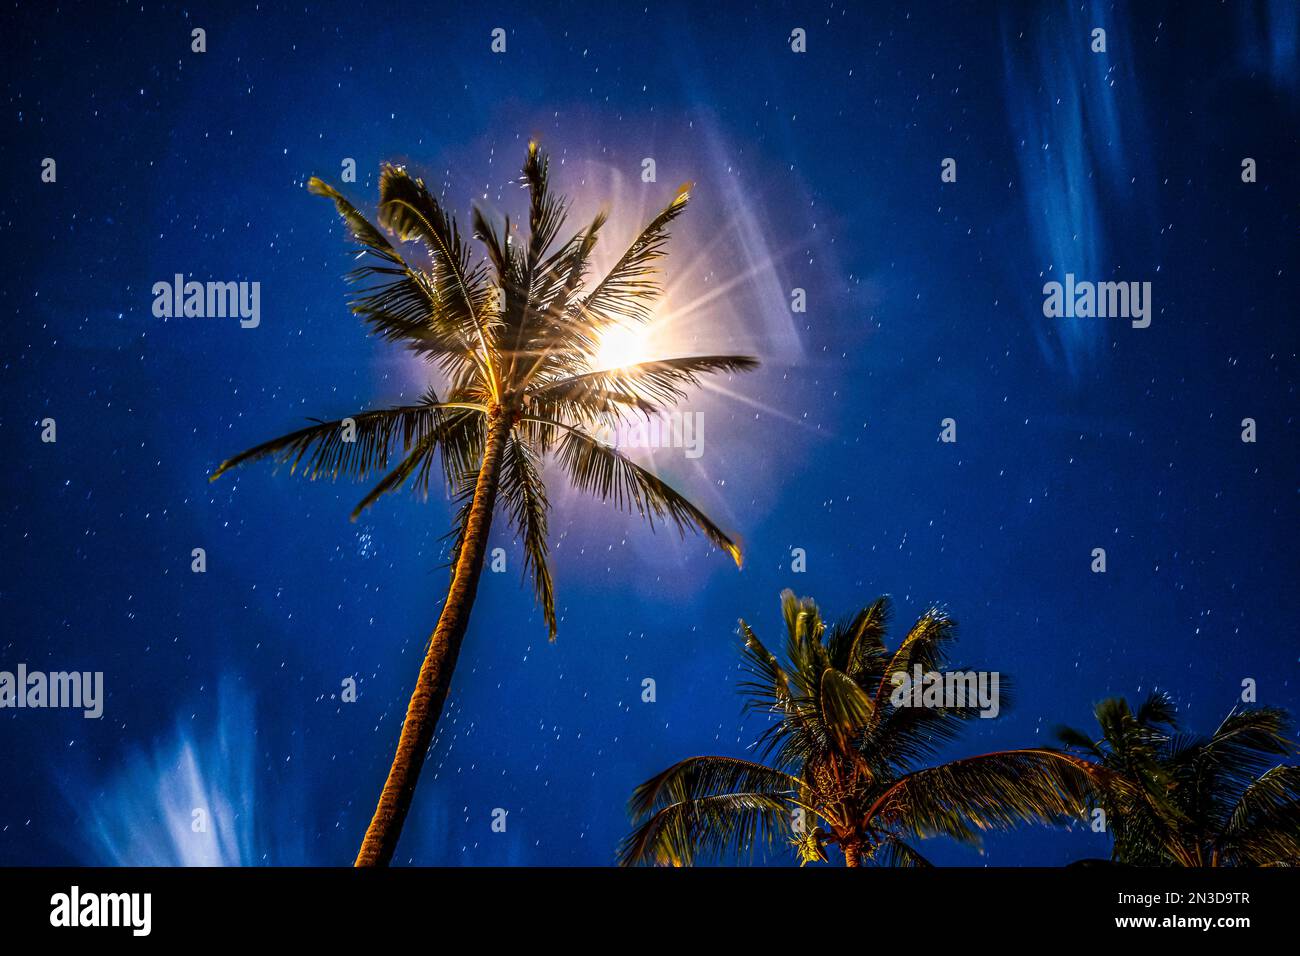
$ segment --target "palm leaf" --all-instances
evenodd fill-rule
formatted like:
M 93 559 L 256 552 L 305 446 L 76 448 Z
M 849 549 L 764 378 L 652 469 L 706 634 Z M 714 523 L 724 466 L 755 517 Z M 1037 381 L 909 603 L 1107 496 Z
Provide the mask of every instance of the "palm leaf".
M 480 446 L 481 422 L 484 412 L 477 410 L 466 410 L 457 407 L 454 413 L 446 416 L 416 443 L 398 466 L 386 475 L 356 506 L 350 516 L 353 521 L 380 498 L 401 488 L 414 476 L 414 487 L 421 496 L 427 496 L 432 468 L 438 449 L 443 452 L 444 470 L 450 483 L 461 470 L 461 461 L 474 455 L 474 450 Z
M 1278 765 L 1262 774 L 1245 788 L 1229 815 L 1217 844 L 1240 864 L 1266 865 L 1276 863 L 1300 864 L 1300 767 Z
M 600 407 L 607 407 L 610 403 L 629 406 L 648 413 L 679 403 L 687 397 L 687 388 L 701 385 L 700 376 L 711 373 L 747 371 L 759 367 L 758 359 L 737 355 L 712 355 L 661 359 L 613 369 L 590 371 L 536 387 L 530 394 L 533 400 L 542 402 L 555 401 L 585 403 L 595 396 Z
M 883 840 L 873 854 L 872 860 L 875 864 L 888 867 L 909 868 L 932 868 L 932 864 L 917 850 L 907 843 L 897 837 L 889 836 Z
M 553 583 L 548 560 L 548 519 L 549 503 L 536 458 L 524 442 L 512 436 L 505 450 L 502 463 L 501 494 L 509 510 L 512 525 L 524 544 L 524 575 L 531 573 L 536 599 L 542 608 L 550 639 L 555 640 L 557 628 L 555 612 Z
M 1104 757 L 1104 753 L 1088 735 L 1082 731 L 1068 726 L 1060 726 L 1054 731 L 1054 735 L 1065 747 L 1080 749 L 1100 759 Z
M 595 218 L 585 232 L 574 236 L 540 266 L 533 278 L 530 294 L 532 301 L 532 322 L 526 334 L 518 335 L 512 360 L 530 359 L 527 371 L 517 381 L 519 388 L 527 387 L 535 378 L 552 379 L 578 374 L 586 369 L 598 346 L 597 329 L 581 321 L 576 321 L 569 310 L 580 290 L 599 231 L 606 221 L 607 215 L 602 211 Z
M 909 773 L 880 796 L 866 814 L 867 823 L 882 821 L 919 835 L 950 834 L 955 823 L 979 831 L 1005 829 L 1023 823 L 1059 823 L 1078 817 L 1083 811 L 1086 798 L 1097 776 L 1093 765 L 1081 759 L 1048 748 L 989 753 Z
M 685 208 L 689 198 L 689 186 L 683 186 L 673 200 L 651 220 L 616 263 L 592 291 L 574 306 L 575 314 L 598 329 L 625 320 L 644 322 L 651 317 L 651 304 L 660 294 L 654 263 L 665 254 L 669 226 Z
M 620 847 L 619 862 L 621 866 L 653 864 L 659 865 L 692 866 L 697 858 L 716 859 L 732 856 L 751 855 L 759 844 L 771 845 L 779 836 L 788 838 L 791 828 L 787 815 L 789 808 L 783 799 L 759 793 L 733 793 L 707 797 L 685 803 L 672 804 L 658 811 L 633 831 Z
M 716 546 L 730 554 L 739 568 L 743 562 L 738 544 L 697 507 L 659 478 L 618 452 L 577 428 L 566 427 L 558 448 L 558 458 L 576 487 L 612 503 L 621 510 L 634 510 L 648 521 L 652 528 L 656 519 L 671 521 L 682 535 L 688 528 L 701 533 Z
M 875 706 L 879 709 L 886 694 L 886 689 L 891 686 L 890 675 L 901 672 L 908 673 L 919 664 L 923 673 L 940 669 L 944 661 L 947 647 L 956 637 L 956 623 L 943 611 L 937 608 L 930 608 L 918 619 L 884 668 L 875 697 Z
M 1153 691 L 1142 703 L 1135 715 L 1135 719 L 1141 724 L 1151 726 L 1159 726 L 1173 728 L 1177 726 L 1177 709 L 1172 698 L 1165 692 Z
M 884 640 L 891 614 L 889 598 L 882 596 L 867 607 L 859 610 L 852 620 L 836 626 L 827 642 L 831 665 L 845 673 L 866 690 L 865 680 L 878 677 L 883 669 L 883 658 L 887 657 Z
M 311 481 L 323 476 L 335 479 L 343 475 L 363 479 L 386 466 L 394 447 L 409 449 L 437 427 L 445 408 L 430 391 L 422 404 L 361 412 L 349 417 L 355 426 L 355 441 L 347 441 L 345 425 L 349 418 L 319 422 L 255 446 L 221 463 L 208 480 L 213 481 L 234 468 L 247 463 L 268 458 L 279 464 L 289 464 L 291 475 L 302 466 L 303 474 Z
M 526 273 L 530 279 L 535 275 L 545 253 L 553 242 L 565 219 L 566 202 L 563 198 L 551 194 L 549 190 L 549 158 L 539 150 L 537 142 L 530 142 L 523 170 L 522 181 L 529 191 L 529 242 L 526 260 Z
M 352 311 L 363 318 L 373 332 L 387 341 L 400 342 L 418 353 L 436 356 L 454 363 L 474 361 L 471 349 L 456 323 L 447 319 L 431 282 L 424 274 L 409 265 L 384 236 L 335 189 L 316 177 L 311 177 L 307 187 L 310 193 L 331 199 L 362 249 L 371 256 L 371 263 L 349 272 L 348 279 L 355 284 L 377 277 L 378 283 L 360 288 L 351 298 Z
M 454 217 L 448 215 L 421 179 L 410 177 L 404 169 L 387 164 L 381 169 L 379 223 L 404 241 L 417 238 L 423 241 L 430 254 L 433 265 L 433 287 L 441 314 L 459 330 L 462 340 L 476 343 L 489 379 L 493 376 L 495 337 L 487 326 L 485 315 L 490 288 L 486 280 L 486 266 L 482 263 L 471 265 L 468 248 L 463 241 Z
M 788 832 L 791 825 L 787 815 L 801 786 L 800 780 L 758 763 L 728 757 L 702 756 L 682 760 L 636 787 L 628 806 L 636 827 L 620 849 L 621 865 L 648 863 L 692 865 L 697 856 L 712 857 L 752 850 L 759 837 L 771 842 L 778 834 Z
M 761 764 L 737 758 L 717 756 L 697 756 L 680 761 L 638 786 L 629 802 L 629 809 L 634 819 L 640 819 L 670 804 L 699 799 L 703 797 L 740 792 L 754 792 L 774 796 L 795 796 L 803 786 L 798 778 Z
M 874 707 L 871 699 L 843 672 L 827 667 L 822 672 L 819 698 L 823 722 L 842 749 L 848 749 L 851 741 L 872 722 Z
M 783 711 L 791 700 L 790 679 L 776 657 L 762 643 L 743 618 L 739 623 L 741 633 L 744 638 L 743 654 L 747 671 L 756 679 L 738 684 L 739 691 L 748 698 L 746 709 L 767 712 Z

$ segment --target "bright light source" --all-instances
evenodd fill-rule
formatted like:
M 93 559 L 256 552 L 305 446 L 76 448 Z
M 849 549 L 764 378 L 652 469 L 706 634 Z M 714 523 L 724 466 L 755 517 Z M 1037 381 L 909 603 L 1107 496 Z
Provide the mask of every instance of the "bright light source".
M 597 352 L 592 366 L 598 370 L 611 370 L 650 361 L 655 357 L 650 353 L 649 336 L 645 327 L 630 328 L 620 325 L 612 325 L 601 333 Z

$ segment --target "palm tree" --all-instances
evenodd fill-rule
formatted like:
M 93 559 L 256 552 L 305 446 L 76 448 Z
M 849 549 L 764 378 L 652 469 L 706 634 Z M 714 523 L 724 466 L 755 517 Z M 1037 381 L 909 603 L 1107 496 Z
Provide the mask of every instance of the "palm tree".
M 529 199 L 527 240 L 517 242 L 508 217 L 501 230 L 476 207 L 472 234 L 486 247 L 487 260 L 474 262 L 455 220 L 422 181 L 389 164 L 382 168 L 377 222 L 401 241 L 421 240 L 428 252 L 429 266 L 413 264 L 343 196 L 316 177 L 308 181 L 309 192 L 332 199 L 367 261 L 348 278 L 361 285 L 350 305 L 374 334 L 424 355 L 449 382 L 443 398 L 432 387 L 417 404 L 359 412 L 346 419 L 319 422 L 250 449 L 221 464 L 212 479 L 241 464 L 267 458 L 301 468 L 308 479 L 382 476 L 353 512 L 353 520 L 377 499 L 408 484 L 427 495 L 436 459 L 459 508 L 454 533 L 451 584 L 411 697 L 393 763 L 355 865 L 385 865 L 390 862 L 443 706 L 473 605 L 498 495 L 524 548 L 524 566 L 554 640 L 556 620 L 547 538 L 548 496 L 540 468 L 552 457 L 576 488 L 645 517 L 696 530 L 741 563 L 738 543 L 689 500 L 595 435 L 628 415 L 654 415 L 675 404 L 706 374 L 753 369 L 757 360 L 731 355 L 675 357 L 614 368 L 594 368 L 602 333 L 615 326 L 648 322 L 660 291 L 655 264 L 665 253 L 669 226 L 687 206 L 686 187 L 647 225 L 602 279 L 586 283 L 591 254 L 607 216 L 599 214 L 587 228 L 556 246 L 568 203 L 549 191 L 547 158 L 530 142 L 521 178 Z
M 1078 729 L 1062 728 L 1056 734 L 1065 746 L 1096 761 L 1110 773 L 1098 779 L 1089 800 L 1094 810 L 1101 809 L 1113 838 L 1112 861 L 1129 865 L 1198 867 L 1242 865 L 1300 865 L 1300 767 L 1277 763 L 1278 758 L 1297 754 L 1288 713 L 1279 707 L 1232 709 L 1209 738 L 1179 732 L 1176 709 L 1169 695 L 1153 692 L 1134 712 L 1123 698 L 1109 698 L 1095 705 L 1094 713 L 1102 735 L 1096 740 Z
M 927 866 L 914 841 L 938 834 L 977 844 L 980 832 L 1027 822 L 1060 822 L 1079 815 L 1092 768 L 1088 762 L 1052 749 L 1003 750 L 927 767 L 920 765 L 958 735 L 963 722 L 978 713 L 972 700 L 964 706 L 894 706 L 895 673 L 941 671 L 955 634 L 955 624 L 942 610 L 926 610 L 893 652 L 885 647 L 890 602 L 883 596 L 848 619 L 827 629 L 813 600 L 781 594 L 787 637 L 784 663 L 766 648 L 742 619 L 746 681 L 739 686 L 748 711 L 768 715 L 771 721 L 754 744 L 764 762 L 719 756 L 697 756 L 681 761 L 637 787 L 629 804 L 635 827 L 620 849 L 621 863 L 691 865 L 698 859 L 742 854 L 783 837 L 804 862 L 826 860 L 825 846 L 837 844 L 847 865 Z

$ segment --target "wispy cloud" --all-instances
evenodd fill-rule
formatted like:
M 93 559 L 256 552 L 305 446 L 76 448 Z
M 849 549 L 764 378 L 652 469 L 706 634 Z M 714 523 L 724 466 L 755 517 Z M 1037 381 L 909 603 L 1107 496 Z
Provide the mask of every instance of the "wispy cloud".
M 281 816 L 275 831 L 276 854 L 264 851 L 269 806 L 258 798 L 267 791 L 255 777 L 255 717 L 252 699 L 231 680 L 221 681 L 214 718 L 207 727 L 201 718 L 179 720 L 174 734 L 148 751 L 136 751 L 105 782 L 68 788 L 69 797 L 80 805 L 88 793 L 95 794 L 84 817 L 79 850 L 86 864 L 124 866 L 232 866 L 303 863 L 301 851 L 284 852 L 290 832 L 298 831 L 291 814 Z
M 1145 116 L 1140 89 L 1131 66 L 1135 52 L 1124 15 L 1113 7 L 1093 3 L 1085 5 L 1063 5 L 1038 14 L 1032 23 L 1010 18 L 1003 21 L 1004 78 L 1008 120 L 1019 142 L 1020 189 L 1034 262 L 1046 281 L 1069 272 L 1095 279 L 1110 273 L 1113 265 L 1108 233 L 1133 215 L 1134 177 L 1145 164 Z M 1105 327 L 1088 319 L 1033 323 L 1045 361 L 1077 380 L 1097 360 Z M 1107 53 L 1093 53 L 1090 43 L 1093 28 L 1106 30 Z M 1027 283 L 1026 294 L 1039 291 Z

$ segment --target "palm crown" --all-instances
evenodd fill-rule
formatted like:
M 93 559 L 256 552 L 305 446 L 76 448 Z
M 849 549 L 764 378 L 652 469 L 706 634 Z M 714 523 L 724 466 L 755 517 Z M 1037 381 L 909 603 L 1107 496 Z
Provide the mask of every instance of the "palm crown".
M 691 865 L 699 856 L 717 858 L 785 838 L 804 862 L 825 859 L 824 847 L 837 843 L 847 864 L 925 865 L 914 840 L 937 834 L 977 843 L 980 832 L 1027 822 L 1059 822 L 1079 815 L 1092 771 L 1088 762 L 1052 749 L 1005 750 L 928 767 L 920 765 L 958 735 L 963 723 L 977 712 L 975 706 L 892 707 L 892 675 L 920 666 L 926 672 L 942 668 L 955 634 L 954 622 L 940 610 L 925 611 L 893 652 L 885 644 L 890 602 L 882 596 L 848 620 L 827 628 L 813 602 L 787 591 L 781 596 L 787 635 L 784 662 L 767 649 L 744 621 L 740 622 L 748 680 L 739 686 L 748 711 L 770 716 L 771 721 L 754 743 L 763 762 L 706 755 L 679 762 L 637 787 L 630 804 L 635 828 L 622 844 L 621 862 Z
M 378 223 L 402 240 L 422 240 L 432 268 L 417 268 L 338 191 L 313 176 L 308 190 L 332 199 L 368 261 L 348 277 L 359 286 L 351 306 L 381 338 L 401 343 L 437 363 L 449 385 L 441 398 L 432 387 L 417 404 L 360 412 L 347 419 L 320 422 L 255 447 L 221 464 L 212 479 L 249 460 L 268 458 L 303 469 L 308 478 L 383 476 L 353 511 L 353 519 L 379 498 L 408 484 L 426 494 L 438 460 L 447 486 L 461 503 L 453 565 L 493 423 L 498 423 L 500 489 L 552 638 L 556 625 L 547 536 L 548 500 L 540 463 L 552 453 L 577 488 L 656 520 L 699 531 L 741 563 L 738 542 L 668 484 L 598 438 L 601 428 L 631 415 L 653 415 L 679 402 L 704 374 L 753 369 L 758 361 L 738 354 L 674 357 L 611 369 L 594 368 L 601 332 L 616 324 L 648 322 L 660 291 L 655 263 L 664 254 L 670 225 L 688 205 L 686 187 L 646 226 L 603 278 L 591 285 L 586 281 L 591 256 L 606 217 L 602 212 L 584 230 L 557 244 L 566 216 L 566 201 L 548 189 L 548 159 L 531 143 L 521 177 L 529 192 L 528 241 L 515 242 L 508 216 L 500 230 L 476 207 L 472 229 L 488 257 L 475 263 L 456 222 L 421 180 L 390 164 L 381 169 Z
M 1232 710 L 1209 737 L 1180 732 L 1174 703 L 1165 693 L 1153 693 L 1134 711 L 1123 698 L 1109 698 L 1095 705 L 1094 714 L 1102 735 L 1097 739 L 1072 727 L 1056 732 L 1062 743 L 1096 761 L 1110 772 L 1090 797 L 1095 809 L 1103 809 L 1113 841 L 1112 857 L 1115 862 L 1144 866 L 1300 865 L 1300 768 L 1279 763 L 1280 758 L 1298 753 L 1289 735 L 1290 719 L 1283 709 L 1272 707 Z

